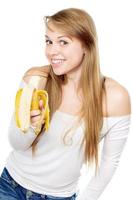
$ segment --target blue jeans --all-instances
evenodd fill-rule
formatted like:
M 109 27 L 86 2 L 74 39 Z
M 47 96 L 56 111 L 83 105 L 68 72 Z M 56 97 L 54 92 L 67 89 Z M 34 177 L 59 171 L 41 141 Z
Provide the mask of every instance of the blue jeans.
M 6 168 L 5 167 L 1 175 L 0 180 L 0 200 L 45 200 L 43 199 L 52 200 L 76 200 L 76 192 L 73 196 L 69 197 L 56 197 L 49 195 L 45 195 L 33 192 L 33 191 L 28 190 L 20 185 L 11 177 Z

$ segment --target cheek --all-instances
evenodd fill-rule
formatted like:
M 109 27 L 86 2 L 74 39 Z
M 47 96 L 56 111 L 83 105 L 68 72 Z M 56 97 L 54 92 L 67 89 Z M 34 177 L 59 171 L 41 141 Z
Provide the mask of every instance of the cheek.
M 47 48 L 46 47 L 44 53 L 45 51 L 45 55 L 48 59 L 49 57 L 49 52 Z
M 80 57 L 81 58 L 84 52 L 83 47 L 82 48 L 81 44 L 74 44 L 70 47 L 72 48 L 69 48 L 68 54 L 72 57 L 73 56 L 79 58 Z
M 83 53 L 84 53 L 82 49 L 80 49 L 76 48 L 78 49 L 73 49 L 72 51 L 72 48 L 69 52 L 69 56 L 70 62 L 74 64 L 74 63 L 78 65 L 82 60 L 83 58 Z

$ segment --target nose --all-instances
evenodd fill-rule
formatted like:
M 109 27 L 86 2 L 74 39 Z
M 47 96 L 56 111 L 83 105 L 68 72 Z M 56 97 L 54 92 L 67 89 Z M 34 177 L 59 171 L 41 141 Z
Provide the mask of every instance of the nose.
M 59 54 L 60 50 L 59 45 L 55 44 L 52 44 L 48 50 L 50 56 L 51 55 L 55 55 Z

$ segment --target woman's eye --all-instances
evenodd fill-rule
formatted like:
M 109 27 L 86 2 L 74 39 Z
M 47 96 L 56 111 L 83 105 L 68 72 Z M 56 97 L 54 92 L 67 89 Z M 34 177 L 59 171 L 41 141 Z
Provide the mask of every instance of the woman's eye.
M 48 40 L 44 41 L 46 42 L 46 45 L 52 44 L 52 41 Z
M 63 45 L 65 45 L 69 43 L 64 40 L 60 40 L 60 44 Z

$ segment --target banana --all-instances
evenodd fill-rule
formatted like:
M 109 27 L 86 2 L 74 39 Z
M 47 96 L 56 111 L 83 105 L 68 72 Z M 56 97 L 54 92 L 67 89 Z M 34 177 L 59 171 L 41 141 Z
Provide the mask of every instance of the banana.
M 20 99 L 22 92 L 23 89 L 19 89 L 19 90 L 16 95 L 15 102 L 15 118 L 17 126 L 20 127 L 19 114 L 18 115 L 19 111 L 20 103 Z
M 15 119 L 17 127 L 19 128 L 25 133 L 27 132 L 30 126 L 30 114 L 31 110 L 35 110 L 39 109 L 39 101 L 42 100 L 43 100 L 44 110 L 42 110 L 41 117 L 41 119 L 39 120 L 37 125 L 35 129 L 35 133 L 37 134 L 41 131 L 42 125 L 43 120 L 44 122 L 44 129 L 47 131 L 49 127 L 49 111 L 50 113 L 48 102 L 48 94 L 46 90 L 38 89 L 37 86 L 39 79 L 38 75 L 37 77 L 33 77 L 32 80 L 28 81 L 30 82 L 23 87 L 25 88 L 21 88 L 17 91 L 15 101 Z

